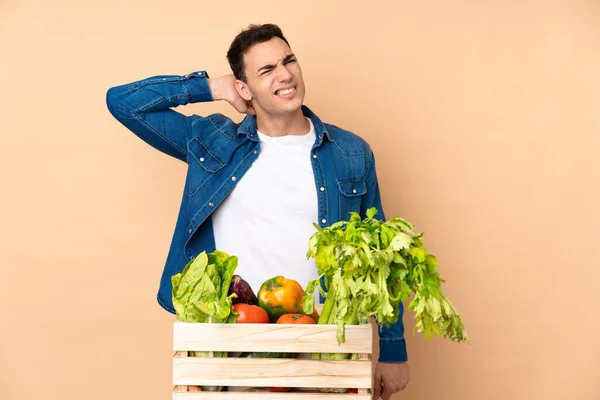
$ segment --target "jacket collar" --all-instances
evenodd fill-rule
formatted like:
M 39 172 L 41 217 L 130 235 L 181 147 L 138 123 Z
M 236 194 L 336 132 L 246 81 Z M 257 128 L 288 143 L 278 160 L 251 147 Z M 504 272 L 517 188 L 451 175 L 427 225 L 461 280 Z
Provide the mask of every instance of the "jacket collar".
M 310 118 L 315 128 L 316 138 L 316 144 L 317 146 L 321 144 L 325 135 L 330 141 L 331 139 L 330 134 L 323 123 L 317 115 L 313 112 L 307 106 L 303 105 L 301 109 L 304 116 Z M 256 132 L 257 128 L 256 116 L 251 115 L 247 115 L 238 128 L 237 131 L 238 136 L 247 135 L 252 140 L 258 140 Z

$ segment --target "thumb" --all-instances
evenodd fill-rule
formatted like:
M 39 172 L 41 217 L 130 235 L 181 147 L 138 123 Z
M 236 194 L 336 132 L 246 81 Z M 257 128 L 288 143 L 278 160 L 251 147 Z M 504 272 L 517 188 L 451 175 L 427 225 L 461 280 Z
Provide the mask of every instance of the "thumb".
M 380 398 L 382 390 L 382 382 L 381 375 L 380 373 L 376 371 L 374 375 L 374 381 L 373 400 L 377 400 Z

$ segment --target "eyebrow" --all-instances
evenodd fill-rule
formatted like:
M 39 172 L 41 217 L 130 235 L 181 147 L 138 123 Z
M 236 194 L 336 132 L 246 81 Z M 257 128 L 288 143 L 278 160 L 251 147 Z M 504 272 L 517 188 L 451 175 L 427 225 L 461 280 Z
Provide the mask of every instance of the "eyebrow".
M 267 70 L 274 69 L 279 62 L 278 60 L 278 63 L 273 65 L 274 64 L 271 64 L 265 65 L 258 69 L 257 73 L 259 73 L 264 70 Z M 284 63 L 296 57 L 295 54 L 289 54 L 284 58 L 282 62 Z

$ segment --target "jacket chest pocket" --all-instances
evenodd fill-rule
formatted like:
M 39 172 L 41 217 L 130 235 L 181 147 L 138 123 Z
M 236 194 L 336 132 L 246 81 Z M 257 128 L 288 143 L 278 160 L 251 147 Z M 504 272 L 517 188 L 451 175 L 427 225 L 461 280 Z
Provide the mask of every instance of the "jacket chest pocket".
M 356 212 L 360 214 L 362 196 L 367 193 L 367 189 L 366 184 L 363 178 L 357 178 L 353 179 L 346 179 L 337 181 L 340 194 L 339 196 L 339 216 L 340 220 L 349 220 L 351 212 Z
M 195 195 L 219 170 L 223 168 L 224 163 L 209 151 L 206 147 L 198 138 L 195 138 L 188 143 L 188 153 L 189 151 L 188 162 L 189 166 L 188 173 L 189 191 L 191 196 Z

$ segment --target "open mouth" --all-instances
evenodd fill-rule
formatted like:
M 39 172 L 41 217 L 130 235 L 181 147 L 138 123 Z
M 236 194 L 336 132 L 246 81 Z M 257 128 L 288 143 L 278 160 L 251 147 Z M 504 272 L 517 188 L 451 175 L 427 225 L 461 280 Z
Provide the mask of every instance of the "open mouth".
M 276 96 L 287 98 L 292 97 L 296 92 L 296 86 L 290 86 L 292 87 L 281 88 L 283 89 L 278 89 L 275 93 Z

